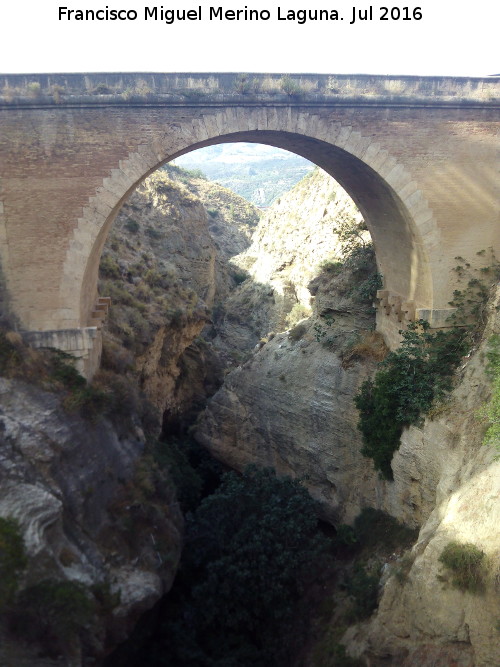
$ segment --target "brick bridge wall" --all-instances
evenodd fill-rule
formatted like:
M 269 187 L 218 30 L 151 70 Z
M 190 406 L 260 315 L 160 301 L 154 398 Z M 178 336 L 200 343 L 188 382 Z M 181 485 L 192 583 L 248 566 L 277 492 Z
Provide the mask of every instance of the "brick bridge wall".
M 97 269 L 104 241 L 120 206 L 139 181 L 163 163 L 195 148 L 226 141 L 254 141 L 278 146 L 305 156 L 329 172 L 347 189 L 362 211 L 373 237 L 384 288 L 380 296 L 378 327 L 394 345 L 402 321 L 424 315 L 435 327 L 445 324 L 456 276 L 453 270 L 458 255 L 479 262 L 476 253 L 492 246 L 500 257 L 499 79 L 339 76 L 101 74 L 97 75 L 0 75 L 0 258 L 10 315 L 37 345 L 47 341 L 81 355 L 84 371 L 90 375 L 99 358 L 98 326 L 107 306 L 97 295 Z

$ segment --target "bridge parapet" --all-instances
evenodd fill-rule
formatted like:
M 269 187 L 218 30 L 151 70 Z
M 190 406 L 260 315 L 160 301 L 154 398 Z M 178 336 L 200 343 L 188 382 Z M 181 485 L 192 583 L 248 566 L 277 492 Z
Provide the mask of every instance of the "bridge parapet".
M 168 74 L 150 73 L 90 73 L 86 74 L 25 74 L 0 76 L 0 107 L 87 106 L 112 106 L 123 105 L 156 106 L 241 105 L 283 104 L 338 105 L 357 103 L 365 105 L 416 106 L 436 105 L 445 106 L 496 105 L 500 103 L 498 77 L 442 77 L 355 75 L 299 74 L 175 73 Z

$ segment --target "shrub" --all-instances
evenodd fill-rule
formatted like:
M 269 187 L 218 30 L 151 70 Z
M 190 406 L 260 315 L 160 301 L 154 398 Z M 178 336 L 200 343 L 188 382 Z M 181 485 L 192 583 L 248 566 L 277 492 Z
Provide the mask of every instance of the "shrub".
M 484 588 L 484 582 L 485 574 L 484 565 L 485 553 L 472 543 L 461 543 L 454 541 L 447 544 L 439 557 L 439 561 L 452 572 L 452 584 L 461 590 L 474 593 L 481 592 Z
M 489 424 L 483 440 L 483 444 L 493 446 L 500 450 L 500 336 L 496 334 L 489 339 L 489 349 L 487 353 L 487 371 L 492 381 L 492 394 L 490 399 L 480 412 L 480 415 L 488 420 Z
M 145 232 L 146 235 L 153 240 L 158 240 L 163 238 L 164 234 L 161 232 L 151 227 L 146 227 Z
M 294 304 L 294 305 L 286 317 L 285 320 L 288 327 L 292 327 L 302 320 L 309 317 L 311 314 L 311 309 L 298 302 Z
M 377 291 L 382 288 L 383 284 L 383 276 L 379 273 L 374 273 L 361 283 L 356 289 L 357 295 L 360 300 L 364 302 L 372 303 L 376 297 Z
M 406 547 L 413 543 L 418 534 L 418 530 L 411 529 L 398 522 L 394 517 L 380 510 L 373 508 L 364 508 L 356 518 L 354 524 L 354 528 L 359 544 L 369 551 L 373 551 L 378 545 L 382 545 L 389 550 L 393 551 L 402 547 Z
M 0 518 L 0 612 L 12 602 L 18 587 L 20 574 L 26 568 L 27 560 L 25 552 L 24 543 L 17 521 L 11 518 Z
M 121 279 L 121 272 L 119 267 L 116 261 L 109 255 L 104 255 L 101 259 L 99 267 L 99 270 L 102 276 L 109 278 L 116 279 Z
M 356 563 L 352 573 L 345 580 L 344 585 L 347 592 L 353 599 L 354 603 L 354 607 L 353 611 L 355 620 L 361 620 L 369 617 L 377 607 L 378 601 L 378 589 L 380 577 L 369 572 L 363 565 Z
M 338 275 L 342 270 L 344 265 L 342 261 L 334 260 L 324 260 L 320 265 L 320 270 L 333 275 Z
M 241 284 L 247 279 L 249 275 L 246 271 L 233 268 L 231 271 L 231 276 L 233 279 L 236 285 L 240 285 Z
M 161 647 L 157 647 L 167 664 L 234 665 L 240 666 L 291 664 L 282 658 L 287 645 L 282 634 L 289 629 L 295 604 L 301 592 L 304 581 L 322 566 L 319 559 L 324 544 L 317 534 L 317 506 L 300 483 L 289 478 L 279 478 L 271 471 L 251 467 L 242 475 L 227 472 L 215 493 L 205 498 L 188 522 L 184 564 L 177 584 L 182 587 L 175 592 Z
M 168 279 L 160 274 L 156 269 L 151 268 L 147 270 L 142 279 L 151 287 L 159 287 L 166 288 L 168 285 Z
M 86 380 L 78 371 L 75 367 L 75 357 L 60 350 L 55 350 L 54 348 L 51 361 L 51 378 L 57 382 L 62 384 L 65 388 L 72 390 L 82 389 L 86 384 Z
M 52 350 L 50 378 L 68 391 L 62 400 L 63 408 L 69 412 L 78 412 L 86 419 L 93 420 L 106 411 L 109 405 L 110 397 L 106 392 L 94 384 L 89 384 L 74 366 L 75 360 L 73 356 L 58 350 Z
M 236 92 L 242 94 L 246 94 L 252 91 L 253 86 L 252 85 L 252 81 L 247 74 L 239 74 L 236 78 L 234 82 L 234 87 Z
M 343 633 L 338 626 L 333 628 L 329 627 L 327 631 L 320 641 L 315 643 L 313 654 L 313 663 L 314 667 L 364 667 L 365 663 L 359 659 L 353 658 L 347 655 L 345 647 L 339 643 L 339 638 Z
M 453 325 L 466 325 L 470 328 L 472 337 L 477 340 L 480 336 L 487 319 L 487 306 L 491 288 L 500 278 L 500 263 L 491 248 L 488 253 L 484 250 L 477 253 L 483 263 L 488 261 L 490 265 L 486 265 L 479 269 L 473 267 L 463 256 L 454 258 L 459 262 L 454 270 L 456 274 L 458 287 L 453 293 L 453 299 L 448 303 L 456 309 L 449 319 Z
M 10 341 L 8 335 L 1 331 L 0 332 L 0 375 L 7 376 L 13 371 L 21 365 L 23 360 L 21 355 L 20 348 Z
M 284 75 L 280 81 L 281 90 L 290 96 L 297 96 L 303 93 L 304 91 L 298 82 L 294 81 L 289 75 Z
M 390 353 L 382 363 L 374 379 L 365 381 L 355 398 L 355 404 L 360 412 L 358 427 L 363 436 L 362 454 L 373 459 L 375 467 L 385 479 L 393 479 L 391 464 L 393 453 L 398 448 L 403 427 L 416 423 L 431 407 L 435 400 L 441 398 L 451 389 L 454 370 L 467 350 L 467 332 L 457 328 L 432 334 L 428 332 L 429 324 L 422 320 L 408 324 L 408 329 L 402 333 L 403 340 L 399 349 Z
M 91 94 L 97 95 L 106 94 L 110 94 L 113 92 L 109 86 L 105 83 L 104 82 L 100 82 L 91 90 Z
M 60 85 L 56 84 L 55 84 L 51 86 L 50 92 L 52 96 L 55 103 L 58 104 L 61 102 L 61 96 L 66 92 L 64 87 Z
M 304 336 L 307 331 L 307 325 L 304 323 L 300 323 L 291 329 L 289 335 L 289 339 L 295 342 L 299 340 Z
M 382 335 L 375 331 L 362 332 L 362 335 L 357 334 L 346 342 L 345 346 L 341 349 L 340 354 L 343 367 L 347 368 L 360 359 L 373 359 L 379 362 L 383 361 L 389 352 Z
M 193 511 L 199 502 L 202 494 L 203 480 L 201 476 L 193 467 L 190 460 L 190 455 L 194 446 L 192 442 L 181 442 L 171 437 L 168 442 L 157 441 L 154 446 L 153 456 L 161 468 L 167 467 L 168 468 L 176 489 L 176 494 L 181 506 L 184 511 Z
M 42 641 L 50 651 L 64 650 L 92 619 L 95 606 L 83 585 L 72 581 L 59 581 L 47 579 L 22 591 L 17 601 L 14 614 L 15 618 L 14 623 L 18 633 L 26 635 L 31 639 Z
M 336 533 L 333 542 L 333 547 L 337 557 L 346 557 L 350 556 L 359 549 L 360 545 L 358 536 L 355 529 L 351 526 L 346 524 L 340 524 L 336 529 Z
M 79 388 L 75 389 L 67 394 L 64 398 L 62 403 L 64 408 L 69 412 L 78 412 L 86 419 L 93 421 L 99 416 L 107 412 L 110 404 L 110 398 L 108 393 L 99 388 L 90 384 Z
M 35 98 L 39 98 L 41 95 L 41 84 L 38 82 L 30 82 L 27 84 L 27 88 L 29 95 Z
M 139 231 L 140 227 L 139 223 L 136 221 L 130 218 L 128 218 L 124 225 L 125 230 L 131 233 L 135 234 Z
M 399 584 L 404 585 L 408 581 L 408 577 L 415 560 L 415 555 L 411 552 L 406 552 L 397 562 L 394 569 L 394 575 Z

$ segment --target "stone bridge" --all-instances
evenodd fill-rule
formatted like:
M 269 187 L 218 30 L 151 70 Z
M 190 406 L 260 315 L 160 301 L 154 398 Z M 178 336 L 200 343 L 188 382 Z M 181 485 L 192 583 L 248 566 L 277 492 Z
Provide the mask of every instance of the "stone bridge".
M 99 326 L 109 303 L 97 294 L 98 264 L 106 237 L 121 205 L 138 183 L 162 164 L 196 148 L 224 142 L 246 141 L 273 145 L 302 155 L 326 170 L 350 193 L 364 216 L 373 238 L 380 272 L 384 277 L 384 289 L 380 291 L 377 325 L 393 346 L 403 321 L 424 316 L 434 327 L 445 326 L 456 278 L 457 255 L 479 263 L 478 252 L 492 247 L 500 258 L 499 78 L 399 77 L 355 75 L 129 74 L 0 75 L 0 249 L 4 312 L 32 344 L 56 346 L 81 356 L 81 367 L 89 377 L 99 362 L 100 342 Z

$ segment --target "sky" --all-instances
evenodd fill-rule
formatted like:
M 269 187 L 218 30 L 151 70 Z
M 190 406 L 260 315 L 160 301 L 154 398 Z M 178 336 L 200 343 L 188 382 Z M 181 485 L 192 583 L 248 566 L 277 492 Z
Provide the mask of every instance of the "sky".
M 263 1 L 207 0 L 163 0 L 163 4 L 117 0 L 90 2 L 82 0 L 30 0 L 23 2 L 4 0 L 0 5 L 0 73 L 111 72 L 204 72 L 348 73 L 474 76 L 483 76 L 500 73 L 499 41 L 500 7 L 498 0 L 478 0 L 468 3 L 445 0 L 419 0 L 414 4 L 392 0 L 386 4 L 363 4 L 334 0 L 273 0 Z M 100 10 L 137 11 L 136 20 L 80 21 L 66 18 L 68 10 L 87 9 Z M 201 20 L 176 20 L 170 25 L 161 20 L 145 19 L 145 8 L 201 11 Z M 270 12 L 268 20 L 210 20 L 210 7 L 227 11 L 244 9 Z M 313 21 L 308 18 L 302 25 L 289 14 L 303 10 L 327 9 L 338 14 L 338 20 Z M 372 20 L 361 21 L 359 13 L 363 16 L 372 7 Z M 386 15 L 393 18 L 382 20 L 384 6 L 388 8 Z M 67 8 L 60 21 L 59 14 L 61 7 Z

